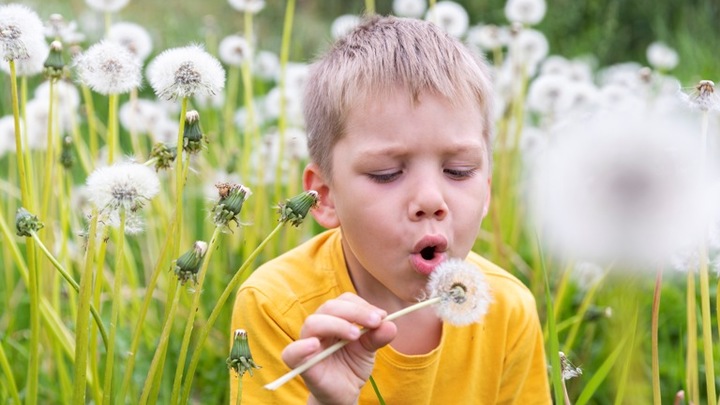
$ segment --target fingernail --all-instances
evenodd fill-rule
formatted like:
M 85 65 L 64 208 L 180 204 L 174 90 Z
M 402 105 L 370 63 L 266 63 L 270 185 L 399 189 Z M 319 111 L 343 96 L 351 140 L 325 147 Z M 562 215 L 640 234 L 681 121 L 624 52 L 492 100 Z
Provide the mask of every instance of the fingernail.
M 380 323 L 382 318 L 381 315 L 375 312 L 374 312 L 369 315 L 368 323 L 371 325 L 376 325 Z
M 352 327 L 349 333 L 351 339 L 353 340 L 359 338 L 361 334 L 360 329 L 356 327 Z

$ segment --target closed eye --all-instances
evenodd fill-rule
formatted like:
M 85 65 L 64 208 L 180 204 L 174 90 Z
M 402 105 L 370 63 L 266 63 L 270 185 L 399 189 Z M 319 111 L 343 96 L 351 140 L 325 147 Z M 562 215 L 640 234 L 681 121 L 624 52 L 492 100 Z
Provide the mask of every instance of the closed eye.
M 460 180 L 472 177 L 476 174 L 477 170 L 476 168 L 466 170 L 454 169 L 445 169 L 442 171 L 452 179 Z
M 384 173 L 377 174 L 371 173 L 367 173 L 367 176 L 373 181 L 377 183 L 387 183 L 391 182 L 399 177 L 403 173 L 400 171 L 396 171 L 398 172 Z

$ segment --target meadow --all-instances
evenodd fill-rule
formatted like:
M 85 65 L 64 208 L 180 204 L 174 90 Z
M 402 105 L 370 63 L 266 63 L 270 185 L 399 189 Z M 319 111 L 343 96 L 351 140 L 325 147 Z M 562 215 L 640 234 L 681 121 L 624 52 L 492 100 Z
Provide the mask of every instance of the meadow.
M 495 87 L 493 200 L 474 249 L 521 279 L 534 293 L 545 332 L 548 372 L 556 404 L 717 404 L 720 325 L 717 320 L 720 258 L 719 166 L 720 96 L 713 81 L 719 78 L 717 20 L 720 8 L 712 2 L 596 2 L 524 0 L 465 2 L 411 0 L 338 2 L 237 0 L 208 2 L 95 0 L 27 1 L 0 4 L 0 38 L 4 56 L 0 86 L 0 266 L 0 403 L 227 403 L 233 372 L 252 379 L 233 346 L 230 314 L 235 291 L 257 266 L 323 230 L 306 214 L 313 196 L 302 192 L 300 177 L 308 158 L 301 106 L 302 89 L 312 58 L 358 23 L 362 13 L 389 13 L 434 21 L 489 60 Z M 262 344 L 263 336 L 248 336 L 249 346 Z

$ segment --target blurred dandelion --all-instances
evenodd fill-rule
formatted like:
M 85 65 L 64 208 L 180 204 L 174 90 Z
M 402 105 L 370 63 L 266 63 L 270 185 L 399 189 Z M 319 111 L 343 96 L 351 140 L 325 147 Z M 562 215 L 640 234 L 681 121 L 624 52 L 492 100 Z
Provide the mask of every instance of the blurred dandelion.
M 247 12 L 255 14 L 262 10 L 265 6 L 265 0 L 228 0 L 228 4 L 236 10 L 242 12 Z
M 131 0 L 85 0 L 85 2 L 88 6 L 94 10 L 102 12 L 116 12 L 124 8 Z
M 235 34 L 224 37 L 221 41 L 218 49 L 220 60 L 228 65 L 240 67 L 250 55 L 252 48 L 245 38 L 239 35 L 233 35 Z
M 659 42 L 654 42 L 648 46 L 646 54 L 647 59 L 651 66 L 662 71 L 669 71 L 676 67 L 679 61 L 679 58 L 677 52 L 666 44 L 658 41 Z
M 427 9 L 427 4 L 426 0 L 394 0 L 392 5 L 393 13 L 397 16 L 401 17 L 416 18 L 421 18 Z
M 106 38 L 111 42 L 119 44 L 125 48 L 139 60 L 143 61 L 149 56 L 152 51 L 153 47 L 151 36 L 145 28 L 138 24 L 127 22 L 117 22 L 110 27 Z
M 428 10 L 425 16 L 425 20 L 435 23 L 452 36 L 458 38 L 462 37 L 467 31 L 469 27 L 469 17 L 467 12 L 463 6 L 453 1 L 448 0 L 444 0 L 436 3 L 434 8 Z
M 547 6 L 546 5 L 545 0 L 508 0 L 505 5 L 504 9 L 506 18 L 511 22 L 516 23 L 521 23 L 527 25 L 534 25 L 542 21 L 545 15 Z
M 356 27 L 360 24 L 360 17 L 356 15 L 350 14 L 338 16 L 332 23 L 331 26 L 331 33 L 333 38 L 336 39 L 340 38 L 344 36 L 350 32 Z

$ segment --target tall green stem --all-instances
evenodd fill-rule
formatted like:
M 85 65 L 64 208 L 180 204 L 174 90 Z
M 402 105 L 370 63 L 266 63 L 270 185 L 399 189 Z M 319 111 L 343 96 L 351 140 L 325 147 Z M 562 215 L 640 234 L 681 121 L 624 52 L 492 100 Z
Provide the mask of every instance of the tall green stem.
M 658 343 L 659 313 L 661 293 L 662 283 L 662 268 L 658 268 L 653 297 L 651 328 L 652 363 L 652 375 L 653 401 L 654 405 L 661 405 L 661 400 L 660 374 L 659 365 L 659 350 Z
M 12 369 L 5 354 L 1 339 L 0 341 L 0 368 L 5 375 L 4 379 L 6 384 L 6 386 L 9 391 L 15 405 L 19 405 L 22 403 L 20 399 L 16 383 L 15 382 Z
M 43 182 L 43 194 L 42 205 L 40 213 L 40 218 L 48 218 L 48 210 L 50 198 L 50 194 L 53 188 L 54 183 L 52 179 L 53 177 L 53 170 L 56 162 L 55 155 L 55 150 L 56 138 L 54 129 L 55 129 L 54 107 L 55 101 L 55 79 L 49 79 L 49 96 L 47 134 L 47 141 L 45 165 L 45 172 Z
M 284 224 L 282 221 L 273 230 L 256 248 L 244 261 L 240 268 L 236 272 L 217 301 L 206 322 L 200 331 L 190 363 L 183 386 L 183 391 L 181 401 L 184 404 L 188 402 L 195 371 L 199 362 L 202 351 L 201 349 L 221 311 L 228 298 L 236 289 L 244 278 L 246 269 L 248 269 L 256 257 L 273 237 L 280 231 Z
M 90 152 L 91 162 L 98 157 L 98 138 L 96 120 L 93 99 L 91 91 L 84 83 L 81 88 L 84 101 L 88 124 L 88 140 Z
M 177 139 L 177 155 L 175 163 L 176 184 L 175 217 L 175 235 L 172 252 L 173 252 L 173 257 L 177 257 L 179 252 L 182 232 L 183 196 L 184 178 L 183 161 L 184 131 L 187 111 L 188 101 L 188 97 L 182 98 Z
M 376 13 L 375 8 L 375 1 L 373 0 L 365 0 L 365 13 L 368 15 L 372 15 Z
M 108 164 L 111 165 L 114 161 L 116 153 L 116 148 L 118 148 L 117 123 L 118 94 L 109 94 L 108 120 L 107 129 L 108 159 Z
M 687 269 L 687 276 L 686 308 L 687 312 L 687 337 L 688 341 L 687 346 L 686 369 L 686 381 L 688 397 L 694 404 L 699 404 L 699 382 L 697 360 L 698 351 L 697 348 L 697 325 L 696 302 L 695 275 L 693 269 Z
M 125 236 L 126 214 L 125 208 L 121 207 L 119 212 L 120 220 L 119 228 L 117 232 L 117 240 L 115 268 L 115 274 L 113 286 L 113 290 L 110 325 L 110 340 L 107 349 L 105 372 L 103 390 L 103 404 L 106 405 L 113 403 L 112 386 L 116 335 L 121 299 L 121 289 L 123 281 L 124 271 L 124 246 Z
M 139 403 L 141 405 L 147 404 L 150 393 L 153 387 L 158 368 L 163 361 L 164 360 L 170 333 L 179 301 L 181 284 L 178 281 L 166 321 L 163 327 L 159 341 L 149 369 Z
M 98 213 L 97 208 L 93 208 L 88 237 L 88 244 L 85 259 L 83 274 L 80 283 L 80 287 L 76 326 L 76 339 L 74 373 L 73 403 L 77 405 L 85 405 L 87 365 L 89 328 L 89 312 L 91 297 L 93 269 L 93 263 L 95 256 L 96 237 L 98 221 Z
M 176 404 L 179 396 L 186 358 L 194 325 L 194 319 L 200 305 L 200 296 L 203 289 L 204 281 L 206 277 L 211 255 L 215 249 L 223 226 L 216 226 L 207 249 L 200 271 L 198 282 L 196 286 L 192 304 L 186 324 L 175 374 L 171 396 L 170 404 Z

